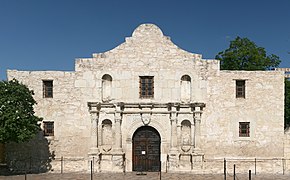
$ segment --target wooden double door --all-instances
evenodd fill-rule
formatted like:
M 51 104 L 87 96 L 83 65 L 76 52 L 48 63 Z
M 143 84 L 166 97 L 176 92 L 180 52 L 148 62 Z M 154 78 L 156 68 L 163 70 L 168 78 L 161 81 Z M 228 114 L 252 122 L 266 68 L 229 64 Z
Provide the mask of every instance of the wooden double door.
M 152 127 L 148 126 L 143 126 L 136 130 L 136 131 L 133 136 L 133 171 L 149 171 L 154 172 L 159 171 L 161 170 L 160 155 L 160 147 L 161 139 L 159 134 L 157 130 Z

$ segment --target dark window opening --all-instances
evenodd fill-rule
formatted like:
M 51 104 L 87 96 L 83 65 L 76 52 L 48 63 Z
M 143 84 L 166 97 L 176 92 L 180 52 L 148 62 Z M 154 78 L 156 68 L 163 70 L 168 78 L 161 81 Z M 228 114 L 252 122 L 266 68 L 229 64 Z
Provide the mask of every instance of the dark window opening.
M 245 80 L 236 80 L 236 98 L 245 98 Z
M 191 79 L 190 76 L 186 75 L 184 75 L 181 77 L 181 81 L 189 81 L 190 83 Z
M 43 122 L 44 134 L 44 136 L 54 136 L 54 122 Z
M 140 76 L 139 85 L 140 92 L 139 90 L 140 99 L 141 98 L 153 98 L 154 96 L 154 77 L 152 76 Z
M 53 96 L 53 81 L 51 80 L 44 80 L 43 83 L 43 97 L 46 98 L 52 98 Z
M 239 137 L 250 137 L 250 123 L 248 122 L 240 122 L 239 125 Z

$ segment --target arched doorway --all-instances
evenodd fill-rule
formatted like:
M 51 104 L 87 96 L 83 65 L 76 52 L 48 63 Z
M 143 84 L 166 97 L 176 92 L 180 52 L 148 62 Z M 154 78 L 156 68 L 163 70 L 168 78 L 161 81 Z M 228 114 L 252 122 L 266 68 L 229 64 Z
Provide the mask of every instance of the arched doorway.
M 144 126 L 139 128 L 135 131 L 135 132 L 133 136 L 133 151 L 132 149 L 133 155 L 133 171 L 160 171 L 161 167 L 160 158 L 160 147 L 161 139 L 159 134 L 157 130 L 152 127 L 148 126 Z

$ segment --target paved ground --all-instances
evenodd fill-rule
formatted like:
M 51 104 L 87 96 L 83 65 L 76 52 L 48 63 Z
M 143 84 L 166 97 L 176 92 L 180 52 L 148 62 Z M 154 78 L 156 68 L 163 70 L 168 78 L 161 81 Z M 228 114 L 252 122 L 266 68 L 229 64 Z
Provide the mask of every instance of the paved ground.
M 146 173 L 146 175 L 137 175 L 137 173 L 125 173 L 127 174 L 119 173 L 97 173 L 93 175 L 93 180 L 160 180 L 160 173 L 156 172 L 154 173 Z M 73 173 L 67 174 L 59 174 L 46 173 L 42 174 L 30 174 L 26 175 L 26 180 L 90 180 L 91 178 L 90 174 Z M 177 173 L 161 173 L 161 180 L 223 180 L 224 176 L 220 174 L 211 175 L 209 174 L 204 175 L 200 175 L 185 173 L 187 174 Z M 258 175 L 252 175 L 252 180 L 286 180 L 290 179 L 290 175 L 285 175 L 279 174 L 275 175 L 267 174 L 262 174 Z M 0 180 L 25 180 L 25 175 L 15 175 L 13 176 L 0 176 Z M 245 180 L 249 179 L 248 174 L 238 174 L 235 180 Z M 226 180 L 232 180 L 233 176 L 228 175 Z

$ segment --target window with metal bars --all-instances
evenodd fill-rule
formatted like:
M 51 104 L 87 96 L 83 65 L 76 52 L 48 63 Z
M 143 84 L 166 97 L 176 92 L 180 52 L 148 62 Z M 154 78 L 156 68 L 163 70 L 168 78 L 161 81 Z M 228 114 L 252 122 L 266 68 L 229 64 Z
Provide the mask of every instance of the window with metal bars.
M 46 98 L 52 98 L 53 96 L 53 81 L 51 80 L 43 80 L 43 97 Z
M 44 133 L 44 136 L 54 136 L 54 122 L 43 122 L 43 126 L 44 130 L 43 129 Z
M 250 122 L 239 122 L 239 137 L 250 137 Z
M 245 98 L 245 80 L 236 80 L 236 98 Z
M 139 81 L 139 94 L 140 98 L 153 98 L 154 96 L 154 77 L 152 76 L 140 76 Z

